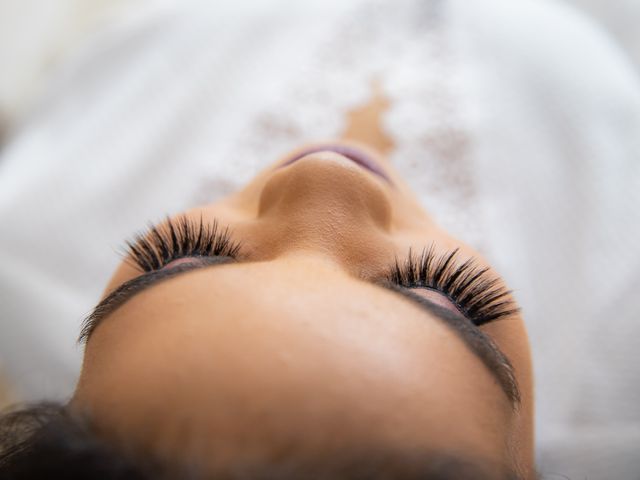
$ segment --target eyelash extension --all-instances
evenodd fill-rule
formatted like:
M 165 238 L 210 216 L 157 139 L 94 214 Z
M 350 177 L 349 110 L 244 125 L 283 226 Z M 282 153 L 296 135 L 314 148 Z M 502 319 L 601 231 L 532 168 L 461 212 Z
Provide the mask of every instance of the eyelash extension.
M 204 223 L 201 216 L 198 222 L 182 214 L 175 219 L 167 218 L 166 222 L 161 226 L 149 224 L 147 231 L 136 235 L 132 241 L 126 241 L 125 253 L 126 258 L 133 260 L 136 265 L 145 272 L 158 270 L 174 260 L 187 257 L 225 257 L 237 258 L 240 248 L 240 244 L 232 240 L 228 228 L 221 229 L 216 219 L 211 223 Z
M 419 255 L 414 255 L 410 249 L 407 259 L 401 265 L 396 258 L 395 265 L 388 274 L 388 280 L 400 286 L 407 288 L 414 288 L 419 287 L 434 290 L 444 295 L 477 327 L 518 312 L 519 308 L 509 296 L 511 292 L 501 285 L 499 279 L 492 276 L 489 272 L 489 267 L 480 267 L 473 258 L 461 263 L 457 261 L 459 249 L 443 255 L 436 255 L 433 244 Z

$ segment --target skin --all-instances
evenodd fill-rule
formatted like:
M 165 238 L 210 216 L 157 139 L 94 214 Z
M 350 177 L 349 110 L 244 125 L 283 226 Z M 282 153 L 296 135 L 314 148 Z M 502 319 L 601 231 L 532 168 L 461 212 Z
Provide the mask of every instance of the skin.
M 514 468 L 525 477 L 533 476 L 533 395 L 530 352 L 523 319 L 517 314 L 482 327 L 513 364 L 523 400 L 515 411 L 489 370 L 447 325 L 412 301 L 375 283 L 393 264 L 395 258 L 404 259 L 410 247 L 417 252 L 433 243 L 438 253 L 460 248 L 462 260 L 474 256 L 481 265 L 487 263 L 475 250 L 436 226 L 382 152 L 393 148 L 378 123 L 385 103 L 376 98 L 352 116 L 341 142 L 365 148 L 392 179 L 393 185 L 336 153 L 314 153 L 283 168 L 277 168 L 293 151 L 269 166 L 242 190 L 219 202 L 190 210 L 186 215 L 230 226 L 233 238 L 243 243 L 240 261 L 185 273 L 141 292 L 102 322 L 87 343 L 82 373 L 71 405 L 92 415 L 105 435 L 133 446 L 214 469 L 236 459 L 276 458 L 291 452 L 339 451 L 366 442 L 384 447 L 430 449 L 465 454 Z M 123 261 L 106 288 L 105 294 L 141 272 Z

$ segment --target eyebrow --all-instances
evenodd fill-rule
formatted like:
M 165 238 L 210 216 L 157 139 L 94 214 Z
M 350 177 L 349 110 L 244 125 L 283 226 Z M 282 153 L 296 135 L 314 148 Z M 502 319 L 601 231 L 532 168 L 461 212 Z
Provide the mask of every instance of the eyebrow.
M 165 280 L 175 277 L 184 273 L 213 265 L 225 264 L 234 262 L 233 257 L 211 256 L 209 257 L 193 257 L 193 261 L 177 265 L 171 268 L 149 271 L 123 283 L 113 290 L 94 307 L 90 314 L 86 316 L 82 323 L 78 343 L 85 344 L 99 324 L 114 311 L 139 293 Z
M 427 311 L 450 327 L 466 345 L 474 355 L 482 361 L 496 380 L 509 400 L 513 409 L 517 408 L 521 401 L 521 395 L 514 369 L 508 358 L 491 338 L 470 321 L 464 314 L 452 311 L 431 301 L 425 297 L 418 295 L 411 290 L 385 280 L 376 284 L 402 295 L 417 303 Z
M 417 303 L 424 309 L 451 328 L 477 358 L 481 360 L 498 383 L 514 409 L 519 405 L 521 397 L 513 366 L 508 359 L 491 338 L 483 332 L 461 313 L 456 313 L 432 302 L 426 298 L 416 294 L 409 289 L 395 284 L 389 281 L 369 282 L 369 283 L 398 293 Z M 230 257 L 212 256 L 214 257 L 194 257 L 193 261 L 177 265 L 175 267 L 147 272 L 121 284 L 98 303 L 88 316 L 83 320 L 78 342 L 85 345 L 99 324 L 114 311 L 142 291 L 155 285 L 162 281 L 178 276 L 184 273 L 214 265 L 233 263 L 234 259 Z

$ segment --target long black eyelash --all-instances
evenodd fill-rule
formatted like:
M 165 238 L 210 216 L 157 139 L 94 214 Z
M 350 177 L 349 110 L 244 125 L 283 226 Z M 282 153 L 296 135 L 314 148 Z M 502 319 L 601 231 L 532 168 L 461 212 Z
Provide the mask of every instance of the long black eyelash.
M 124 253 L 127 259 L 132 259 L 136 266 L 146 272 L 157 270 L 174 260 L 186 257 L 200 257 L 223 256 L 236 258 L 240 249 L 240 244 L 231 239 L 228 228 L 221 229 L 217 221 L 210 223 L 204 223 L 201 216 L 199 222 L 183 215 L 173 219 L 168 218 L 161 226 L 150 224 L 145 232 L 139 234 L 131 241 L 127 241 Z
M 489 272 L 489 267 L 479 267 L 473 258 L 461 263 L 457 261 L 459 249 L 443 255 L 437 255 L 433 245 L 423 251 L 420 255 L 416 255 L 410 250 L 407 258 L 403 264 L 397 261 L 388 276 L 388 280 L 398 285 L 408 288 L 422 287 L 438 291 L 447 297 L 468 318 L 477 326 L 483 325 L 501 318 L 517 313 L 519 309 L 510 296 L 511 291 L 502 286 L 499 279 L 492 276 Z

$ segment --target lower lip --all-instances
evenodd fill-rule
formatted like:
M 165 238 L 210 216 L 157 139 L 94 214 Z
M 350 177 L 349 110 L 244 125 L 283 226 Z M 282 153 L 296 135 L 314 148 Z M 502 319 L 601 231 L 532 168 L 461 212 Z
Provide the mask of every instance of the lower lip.
M 311 147 L 300 152 L 280 166 L 283 167 L 291 164 L 307 155 L 314 153 L 330 151 L 341 155 L 347 158 L 363 168 L 366 169 L 379 176 L 391 184 L 390 178 L 387 175 L 367 153 L 355 147 L 343 145 L 320 145 L 322 146 Z

